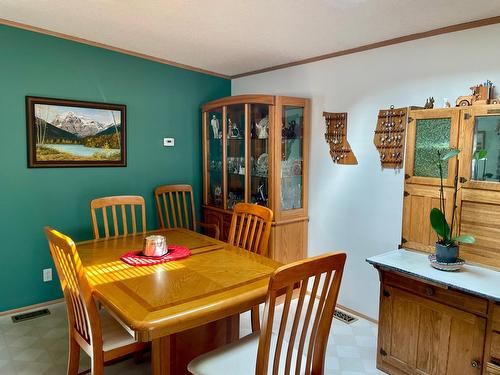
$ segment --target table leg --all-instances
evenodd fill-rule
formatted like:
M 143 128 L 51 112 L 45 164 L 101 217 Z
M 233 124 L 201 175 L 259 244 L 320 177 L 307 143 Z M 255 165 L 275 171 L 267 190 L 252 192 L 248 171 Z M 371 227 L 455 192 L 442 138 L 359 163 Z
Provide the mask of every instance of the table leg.
M 240 314 L 236 314 L 227 318 L 226 323 L 227 324 L 227 328 L 226 343 L 231 343 L 238 340 L 239 339 L 240 329 Z
M 187 364 L 196 357 L 202 354 L 215 349 L 220 346 L 230 343 L 239 339 L 239 313 L 235 315 L 194 328 L 167 336 L 153 340 L 152 343 L 151 366 L 153 375 L 181 375 L 190 374 L 187 370 Z
M 170 375 L 171 373 L 170 369 L 171 363 L 171 336 L 165 336 L 152 341 L 151 360 L 151 369 L 153 375 Z

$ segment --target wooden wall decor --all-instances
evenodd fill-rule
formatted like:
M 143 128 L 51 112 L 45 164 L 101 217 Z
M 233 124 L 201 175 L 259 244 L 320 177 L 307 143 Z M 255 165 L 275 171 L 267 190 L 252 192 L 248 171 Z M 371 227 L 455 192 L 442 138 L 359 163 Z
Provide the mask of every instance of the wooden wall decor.
M 354 165 L 358 164 L 357 160 L 347 140 L 347 113 L 336 113 L 322 112 L 325 118 L 327 130 L 325 134 L 325 138 L 330 147 L 330 154 L 334 163 L 341 164 Z
M 401 108 L 395 109 L 393 105 L 388 109 L 384 109 L 379 111 L 377 123 L 374 136 L 374 143 L 380 155 L 380 159 L 382 168 L 401 169 L 403 165 L 405 144 L 405 133 L 407 121 L 407 108 Z

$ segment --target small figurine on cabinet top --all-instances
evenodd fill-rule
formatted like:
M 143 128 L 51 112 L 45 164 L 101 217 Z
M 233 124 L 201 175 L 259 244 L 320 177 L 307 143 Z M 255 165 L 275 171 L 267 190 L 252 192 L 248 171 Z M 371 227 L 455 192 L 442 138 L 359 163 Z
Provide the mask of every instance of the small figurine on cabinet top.
M 211 125 L 213 133 L 214 139 L 218 139 L 222 138 L 222 133 L 220 130 L 220 126 L 219 121 L 214 114 L 211 120 Z
M 434 108 L 434 99 L 433 97 L 429 97 L 426 101 L 426 102 L 424 106 L 425 109 L 430 109 Z
M 467 106 L 485 104 L 494 104 L 498 103 L 498 99 L 490 99 L 493 95 L 493 89 L 494 87 L 491 81 L 487 80 L 481 84 L 471 87 L 472 95 L 458 97 L 456 101 L 456 106 Z
M 228 118 L 228 138 L 238 138 L 240 134 L 239 131 L 239 129 L 236 123 L 232 123 L 230 118 Z

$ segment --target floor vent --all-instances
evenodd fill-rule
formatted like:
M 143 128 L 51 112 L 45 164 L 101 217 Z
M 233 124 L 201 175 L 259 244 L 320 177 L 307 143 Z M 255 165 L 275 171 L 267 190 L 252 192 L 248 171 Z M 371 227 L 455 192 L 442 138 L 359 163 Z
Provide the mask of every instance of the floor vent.
M 339 320 L 347 324 L 350 324 L 358 320 L 357 318 L 349 314 L 339 310 L 335 309 L 334 313 L 334 317 Z
M 16 323 L 28 320 L 37 318 L 42 316 L 49 315 L 50 313 L 49 309 L 45 308 L 45 309 L 38 310 L 30 312 L 14 315 L 11 318 L 14 323 Z

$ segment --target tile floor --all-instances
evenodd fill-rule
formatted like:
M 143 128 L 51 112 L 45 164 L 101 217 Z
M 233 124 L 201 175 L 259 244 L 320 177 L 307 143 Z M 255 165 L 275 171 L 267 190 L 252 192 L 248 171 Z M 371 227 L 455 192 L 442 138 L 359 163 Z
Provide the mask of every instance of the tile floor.
M 65 307 L 63 303 L 49 306 L 50 315 L 19 323 L 12 323 L 9 316 L 0 317 L 0 375 L 66 375 L 67 345 L 67 328 Z M 327 374 L 351 375 L 368 374 L 384 374 L 375 368 L 376 341 L 377 326 L 371 322 L 361 319 L 349 325 L 334 319 L 333 328 L 330 335 L 325 367 Z M 143 375 L 150 373 L 150 366 L 148 362 L 137 365 L 130 359 L 105 368 L 106 375 L 118 374 L 123 375 Z M 247 314 L 241 318 L 241 336 L 250 332 L 250 324 Z M 89 368 L 89 359 L 83 352 L 81 358 L 81 371 Z

